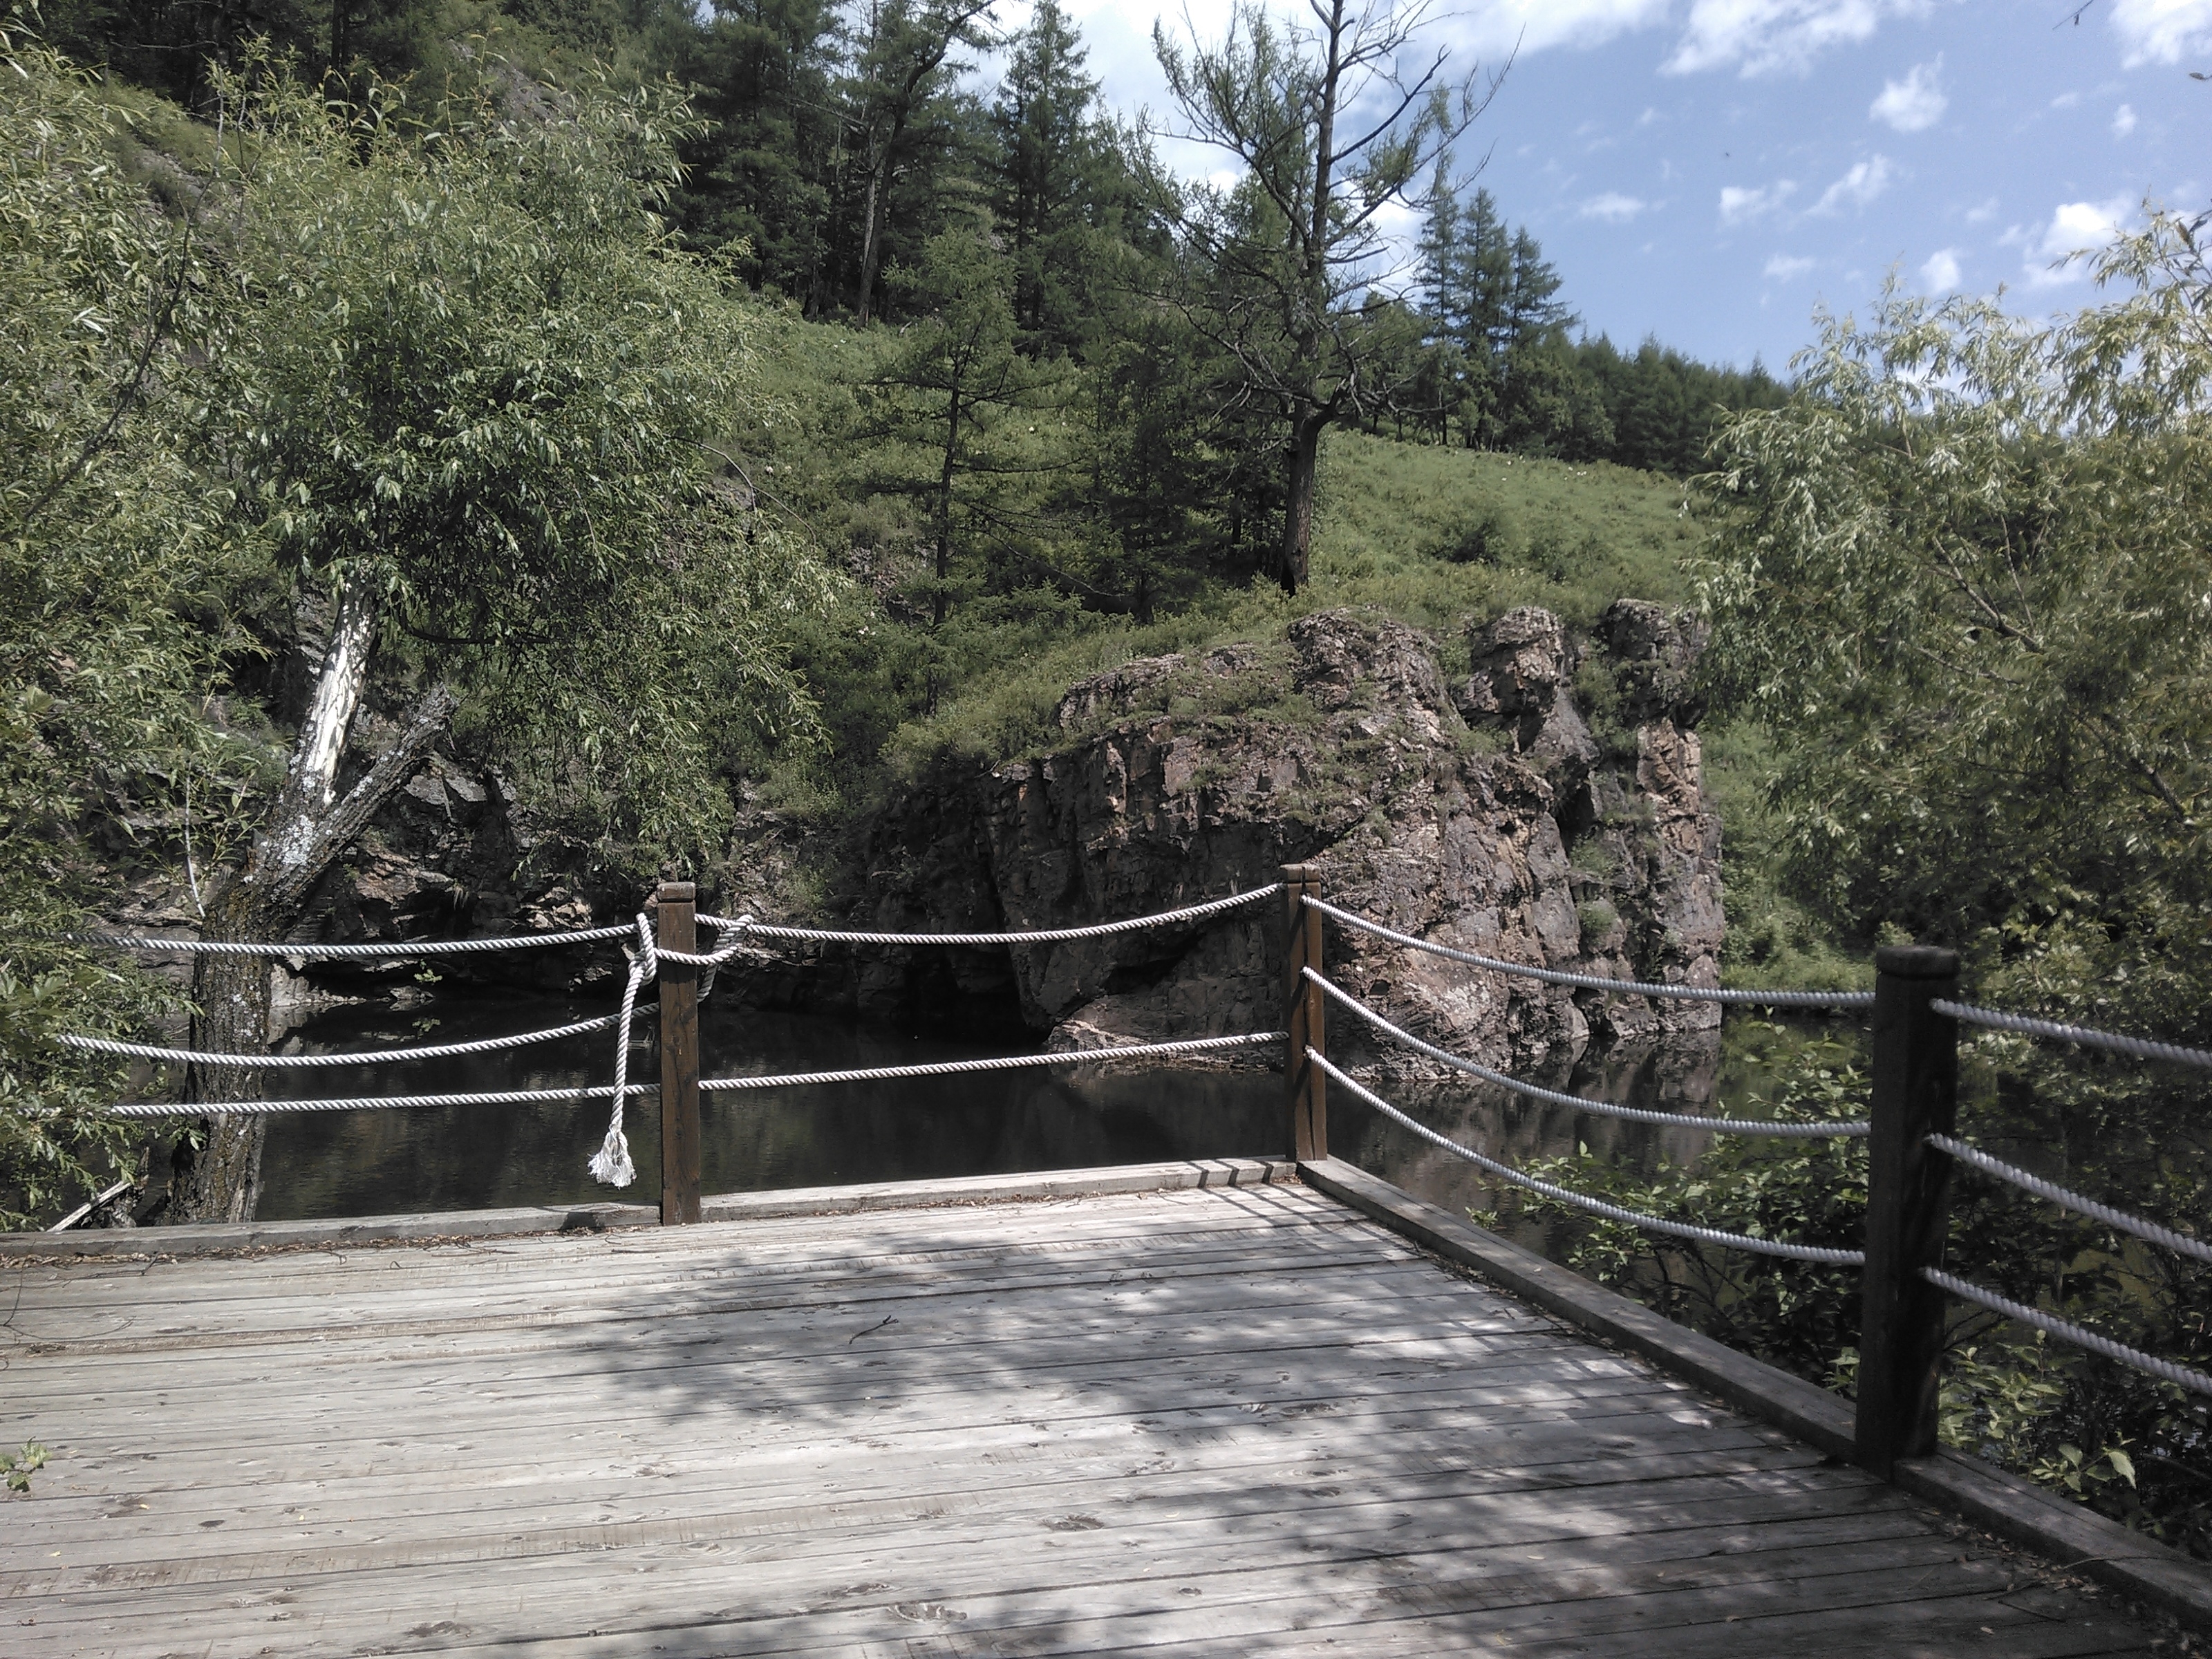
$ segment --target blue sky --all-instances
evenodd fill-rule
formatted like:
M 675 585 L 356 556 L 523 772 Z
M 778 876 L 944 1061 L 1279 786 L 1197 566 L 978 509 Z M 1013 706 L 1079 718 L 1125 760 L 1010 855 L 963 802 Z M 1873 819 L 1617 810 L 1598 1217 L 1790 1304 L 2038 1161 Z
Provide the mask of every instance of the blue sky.
M 1988 294 L 2004 283 L 2011 306 L 2040 313 L 2081 305 L 2092 292 L 2086 280 L 2048 268 L 2066 250 L 2100 243 L 2148 196 L 2171 205 L 2201 209 L 2212 196 L 2212 84 L 2191 80 L 2190 69 L 2212 70 L 2212 0 L 2096 0 L 2072 23 L 2076 0 L 1460 0 L 1425 36 L 1453 47 L 1455 68 L 1501 63 L 1518 40 L 1520 52 L 1492 107 L 1462 143 L 1463 167 L 1490 156 L 1479 181 L 1541 240 L 1586 326 L 1630 344 L 1648 333 L 1709 360 L 1747 363 L 1756 354 L 1778 370 L 1811 337 L 1814 306 L 1862 310 L 1893 266 L 1916 289 Z M 1227 23 L 1229 0 L 1062 0 L 1083 28 L 1104 101 L 1125 115 L 1167 103 L 1149 43 L 1153 17 L 1214 40 Z

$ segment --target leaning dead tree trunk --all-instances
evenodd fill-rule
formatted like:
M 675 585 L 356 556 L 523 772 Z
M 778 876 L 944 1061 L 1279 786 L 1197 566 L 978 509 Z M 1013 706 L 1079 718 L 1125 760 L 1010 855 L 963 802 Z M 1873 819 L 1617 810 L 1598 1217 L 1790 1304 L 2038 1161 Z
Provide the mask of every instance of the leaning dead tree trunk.
M 444 731 L 458 700 L 442 684 L 420 699 L 395 743 L 342 799 L 336 797 L 337 771 L 365 684 L 377 619 L 376 597 L 363 587 L 348 587 L 340 596 L 328 646 L 278 800 L 243 864 L 216 891 L 208 908 L 202 937 L 213 942 L 279 940 L 295 925 L 316 884 L 386 801 L 409 781 Z M 183 1222 L 249 1220 L 258 1200 L 266 1117 L 235 1111 L 205 1116 L 173 1152 L 170 1188 L 149 1219 Z M 191 1047 L 204 1052 L 246 1054 L 264 1052 L 269 1040 L 271 962 L 261 957 L 201 956 L 196 962 Z M 263 1073 L 243 1068 L 193 1066 L 186 1073 L 185 1103 L 262 1099 Z

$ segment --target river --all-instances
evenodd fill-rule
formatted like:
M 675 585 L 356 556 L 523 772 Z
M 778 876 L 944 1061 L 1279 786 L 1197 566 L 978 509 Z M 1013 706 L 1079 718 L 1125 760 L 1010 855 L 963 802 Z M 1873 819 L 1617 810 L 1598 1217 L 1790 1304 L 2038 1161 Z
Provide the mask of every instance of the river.
M 1271 1072 L 1097 1067 L 708 1094 L 702 1098 L 703 1189 L 719 1193 L 1282 1152 L 1288 1132 L 1280 1079 Z M 283 1219 L 654 1198 L 659 1158 L 656 1106 L 632 1104 L 628 1132 L 640 1179 L 621 1192 L 598 1185 L 585 1167 L 605 1131 L 607 1104 L 600 1102 L 276 1115 L 270 1123 L 260 1218 Z M 1741 1105 L 1817 1028 L 1731 1014 L 1718 1042 L 1607 1055 L 1540 1079 L 1555 1087 L 1657 1109 L 1705 1112 Z M 1399 1091 L 1399 1103 L 1444 1133 L 1516 1164 L 1587 1146 L 1641 1167 L 1695 1158 L 1708 1139 L 1696 1133 L 1577 1114 L 1471 1081 Z M 900 1033 L 822 1017 L 761 1012 L 710 1001 L 702 1010 L 702 1069 L 708 1077 L 895 1065 L 973 1057 L 1005 1048 Z M 270 1073 L 271 1092 L 295 1097 L 562 1087 L 611 1075 L 613 1037 L 604 1033 L 528 1048 L 383 1070 L 344 1067 Z M 464 1041 L 605 1012 L 603 994 L 585 1003 L 450 998 L 410 1011 L 361 1004 L 324 1013 L 296 1028 L 281 1048 L 296 1053 Z M 1495 1205 L 1491 1178 L 1419 1141 L 1338 1091 L 1331 1101 L 1333 1151 L 1454 1212 Z M 651 1076 L 650 1021 L 641 1019 L 632 1075 Z

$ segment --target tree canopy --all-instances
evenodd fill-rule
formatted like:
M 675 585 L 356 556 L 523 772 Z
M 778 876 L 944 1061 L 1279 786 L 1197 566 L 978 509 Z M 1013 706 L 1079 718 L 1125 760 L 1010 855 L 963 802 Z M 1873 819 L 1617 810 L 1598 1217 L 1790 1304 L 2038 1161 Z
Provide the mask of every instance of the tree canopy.
M 39 938 L 75 920 L 91 836 L 134 823 L 160 854 L 201 825 L 190 870 L 206 931 L 216 937 L 281 935 L 325 868 L 461 708 L 465 740 L 615 862 L 696 863 L 730 818 L 730 733 L 806 721 L 810 706 L 776 644 L 792 614 L 827 599 L 830 578 L 724 471 L 714 443 L 751 414 L 753 307 L 714 264 L 678 247 L 660 217 L 688 118 L 673 94 L 636 81 L 562 87 L 489 74 L 428 132 L 400 121 L 398 91 L 374 82 L 363 100 L 310 88 L 264 54 L 214 80 L 223 117 L 201 176 L 172 180 L 169 210 L 121 165 L 131 135 L 90 79 L 33 39 L 7 40 L 0 258 L 9 276 L 0 331 L 11 362 L 0 401 L 0 555 L 9 565 L 0 631 L 7 665 L 5 901 L 10 937 Z M 38 945 L 10 958 L 4 1006 L 9 1182 L 27 1203 L 115 1137 L 52 1116 L 88 1082 L 35 1041 L 56 1024 L 97 1032 L 147 1015 L 150 992 L 75 951 Z M 261 1044 L 267 983 L 212 984 L 239 964 L 211 958 L 196 986 L 199 1039 L 219 1048 Z M 310 660 L 304 704 L 289 708 L 264 664 L 299 650 Z M 358 754 L 352 728 L 364 707 L 400 726 L 381 753 Z M 235 692 L 258 683 L 290 738 Z
M 1743 414 L 1723 431 L 1709 486 L 1726 513 L 1704 586 L 1717 628 L 1711 668 L 1725 696 L 1790 737 L 1775 787 L 1792 823 L 1791 866 L 1801 891 L 1838 924 L 1863 935 L 1886 927 L 1969 948 L 1991 978 L 2045 1008 L 2118 1008 L 2164 1030 L 2205 1035 L 2203 968 L 2211 900 L 2205 817 L 2212 776 L 2212 470 L 2208 470 L 2207 387 L 2212 386 L 2212 277 L 2187 222 L 2164 213 L 2096 257 L 2096 279 L 2113 297 L 2046 327 L 1966 297 L 1935 306 L 1892 288 L 1867 324 L 1834 317 L 1798 365 L 1802 395 L 1780 408 Z

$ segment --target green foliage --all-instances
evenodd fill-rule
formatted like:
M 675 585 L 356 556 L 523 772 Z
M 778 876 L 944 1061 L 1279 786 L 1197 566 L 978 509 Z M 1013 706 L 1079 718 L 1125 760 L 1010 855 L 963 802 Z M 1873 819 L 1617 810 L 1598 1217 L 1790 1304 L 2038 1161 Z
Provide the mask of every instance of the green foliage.
M 363 102 L 314 94 L 266 55 L 210 81 L 226 136 L 192 178 L 150 147 L 173 144 L 182 115 L 92 82 L 51 49 L 21 33 L 6 36 L 0 94 L 0 1220 L 48 1216 L 128 1165 L 135 1138 L 92 1109 L 120 1092 L 123 1070 L 58 1052 L 57 1033 L 129 1035 L 178 1011 L 161 986 L 53 939 L 140 872 L 202 890 L 240 854 L 283 767 L 277 690 L 262 668 L 336 585 L 377 594 L 385 623 L 371 698 L 389 706 L 434 674 L 469 693 L 459 736 L 612 868 L 647 873 L 720 850 L 732 774 L 757 746 L 804 749 L 817 731 L 812 701 L 788 663 L 787 635 L 838 592 L 811 548 L 721 469 L 708 442 L 758 417 L 750 342 L 760 313 L 717 266 L 676 247 L 658 217 L 690 116 L 665 88 L 590 77 L 574 92 L 495 76 L 449 99 L 436 134 L 409 125 L 396 90 L 372 81 Z
M 47 1449 L 38 1442 L 26 1442 L 17 1451 L 0 1451 L 0 1476 L 4 1476 L 5 1489 L 12 1493 L 27 1493 L 30 1489 L 32 1474 L 47 1463 L 50 1455 Z
M 1706 487 L 1727 511 L 1700 582 L 1717 627 L 1708 665 L 1716 691 L 1764 728 L 1716 774 L 1753 857 L 1821 927 L 1863 939 L 1933 939 L 1964 947 L 1974 1000 L 2192 1041 L 2203 1037 L 2211 901 L 2203 829 L 2212 708 L 2201 607 L 2212 575 L 2203 414 L 2212 359 L 2202 319 L 2212 278 L 2187 222 L 2157 213 L 2095 259 L 2103 301 L 2046 326 L 1964 299 L 1935 307 L 1890 290 L 1867 326 L 1836 319 L 1800 363 L 1802 397 L 1729 426 Z M 2011 1463 L 2200 1554 L 2212 1553 L 2212 1472 L 2202 1468 L 2205 1407 L 2121 1366 L 2032 1346 L 1976 1316 L 1963 1328 L 1978 1352 L 1952 1379 L 1954 1428 Z M 2072 1058 L 2012 1039 L 1976 1038 L 1971 1046 L 1984 1093 L 1968 1115 L 1971 1137 L 2106 1201 L 2202 1236 L 2212 1232 L 2203 1085 L 2103 1057 Z M 1951 1249 L 1962 1273 L 2148 1351 L 2199 1365 L 2212 1344 L 2203 1269 L 1966 1178 Z M 1737 946 L 1788 962 L 1792 927 L 1771 926 Z
M 1780 847 L 1785 832 L 1785 818 L 1771 800 L 1768 786 L 1776 763 L 1772 735 L 1752 720 L 1717 719 L 1703 725 L 1704 787 L 1726 828 L 1724 904 L 1728 929 L 1720 956 L 1723 985 L 1788 989 L 1872 989 L 1871 948 L 1845 948 L 1830 924 L 1817 917 L 1784 888 Z
M 132 830 L 118 861 L 167 852 L 176 812 L 197 778 L 204 810 L 252 770 L 257 756 L 200 717 L 202 702 L 219 688 L 225 635 L 202 623 L 236 574 L 238 550 L 222 531 L 219 503 L 179 457 L 191 407 L 188 354 L 208 338 L 217 313 L 210 270 L 189 223 L 163 219 L 115 161 L 128 128 L 86 78 L 33 39 L 0 33 L 0 936 L 12 942 L 0 965 L 0 1224 L 18 1225 L 111 1180 L 130 1138 L 90 1109 L 114 1092 L 122 1068 L 61 1054 L 50 1042 L 56 1031 L 124 1035 L 153 1018 L 167 1000 L 154 982 L 83 950 L 40 943 L 77 921 L 94 854 L 86 836 L 94 819 Z
M 1800 364 L 1805 396 L 1781 410 L 1745 416 L 1727 430 L 1710 489 L 1729 510 L 1701 582 L 1717 627 L 1710 670 L 1724 696 L 1788 738 L 1774 783 L 1791 887 L 1830 922 L 1863 937 L 1884 924 L 1972 950 L 1988 994 L 2106 1018 L 2119 1013 L 2180 1038 L 2203 1035 L 2212 890 L 2203 808 L 2212 784 L 2212 637 L 2199 619 L 2212 568 L 2212 498 L 2202 410 L 2212 362 L 2199 319 L 2209 275 L 2180 222 L 2163 217 L 2100 257 L 2100 281 L 2132 292 L 2045 329 L 1963 298 L 1936 308 L 1892 290 L 1867 328 L 1837 319 Z
M 884 359 L 872 386 L 877 394 L 866 431 L 877 445 L 870 460 L 882 471 L 881 486 L 915 495 L 924 502 L 933 549 L 932 580 L 925 589 L 933 623 L 941 626 L 955 599 L 955 554 L 966 564 L 994 548 L 1003 556 L 1015 551 L 1015 532 L 1036 523 L 1041 485 L 1066 448 L 1058 376 L 1019 353 L 1012 296 L 1014 273 L 988 240 L 969 231 L 947 231 L 931 240 L 917 269 L 891 272 L 892 285 L 909 290 L 927 309 Z
M 2193 1553 L 2212 1559 L 2212 1477 L 2198 1458 L 2210 1413 L 2185 1392 L 1961 1306 L 1954 1309 L 1940 1420 L 1945 1443 L 1990 1458 Z M 2205 1311 L 2212 1273 L 1962 1170 L 1957 1183 L 1945 1265 L 1960 1276 L 2147 1350 L 2201 1366 L 2212 1346 Z M 1856 1370 L 1860 1290 L 1856 1270 L 1753 1256 L 1608 1222 L 1592 1223 L 1556 1200 L 1528 1198 L 1524 1210 L 1568 1230 L 1567 1261 L 1697 1328 L 1811 1380 L 1850 1390 Z M 1866 1150 L 1863 1140 L 1772 1141 L 1722 1136 L 1693 1163 L 1636 1175 L 1584 1153 L 1530 1165 L 1530 1173 L 1647 1214 L 1759 1237 L 1855 1249 L 1864 1237 Z M 2100 1149 L 2063 1178 L 2106 1193 L 2126 1152 L 2049 1110 L 2023 1109 L 2021 1078 L 1978 1070 L 1971 1074 L 1962 1134 L 2002 1149 L 2087 1146 Z M 1802 1046 L 1771 1090 L 1748 1096 L 1780 1120 L 1827 1121 L 1864 1116 L 1866 1078 L 1844 1043 L 1824 1037 Z M 2183 1229 L 2212 1233 L 2204 1182 L 2166 1164 L 2162 1180 L 2136 1176 L 2127 1205 Z
M 1529 1213 L 1577 1224 L 1567 1262 L 1604 1283 L 1624 1285 L 1668 1316 L 1802 1376 L 1822 1376 L 1839 1352 L 1856 1345 L 1857 1270 L 1789 1259 L 1741 1256 L 1617 1222 L 1589 1222 L 1559 1201 L 1527 1194 L 1522 1202 Z M 1747 1236 L 1847 1249 L 1857 1248 L 1863 1231 L 1867 1151 L 1862 1139 L 1829 1138 L 1773 1141 L 1723 1135 L 1692 1165 L 1661 1165 L 1647 1177 L 1584 1154 L 1531 1164 L 1528 1173 L 1636 1211 Z M 1843 1045 L 1825 1040 L 1808 1046 L 1770 1096 L 1751 1095 L 1745 1115 L 1805 1122 L 1833 1121 L 1864 1115 L 1864 1083 Z
M 1422 349 L 1397 414 L 1429 441 L 1686 474 L 1703 462 L 1708 441 L 1728 411 L 1775 406 L 1786 391 L 1757 364 L 1747 373 L 1705 366 L 1649 340 L 1626 357 L 1606 338 L 1567 340 L 1575 318 L 1558 296 L 1564 282 L 1527 228 L 1510 227 L 1487 189 L 1462 203 L 1446 163 L 1440 161 L 1427 200 L 1416 275 Z
M 678 250 L 657 216 L 676 176 L 675 149 L 695 125 L 672 89 L 593 77 L 577 88 L 451 101 L 447 130 L 419 140 L 397 118 L 398 92 L 376 82 L 361 104 L 320 96 L 265 62 L 248 78 L 217 77 L 239 142 L 222 255 L 243 302 L 210 372 L 198 453 L 209 471 L 234 483 L 236 517 L 265 541 L 277 568 L 305 589 L 366 586 L 378 595 L 394 658 L 415 675 L 456 677 L 475 694 L 470 724 L 540 800 L 556 799 L 602 859 L 647 870 L 702 859 L 718 844 L 730 807 L 714 777 L 722 744 L 705 710 L 734 700 L 769 729 L 806 726 L 810 704 L 774 642 L 781 611 L 823 599 L 824 581 L 775 529 L 755 526 L 737 490 L 715 488 L 707 445 L 747 414 L 753 313 L 713 264 Z

